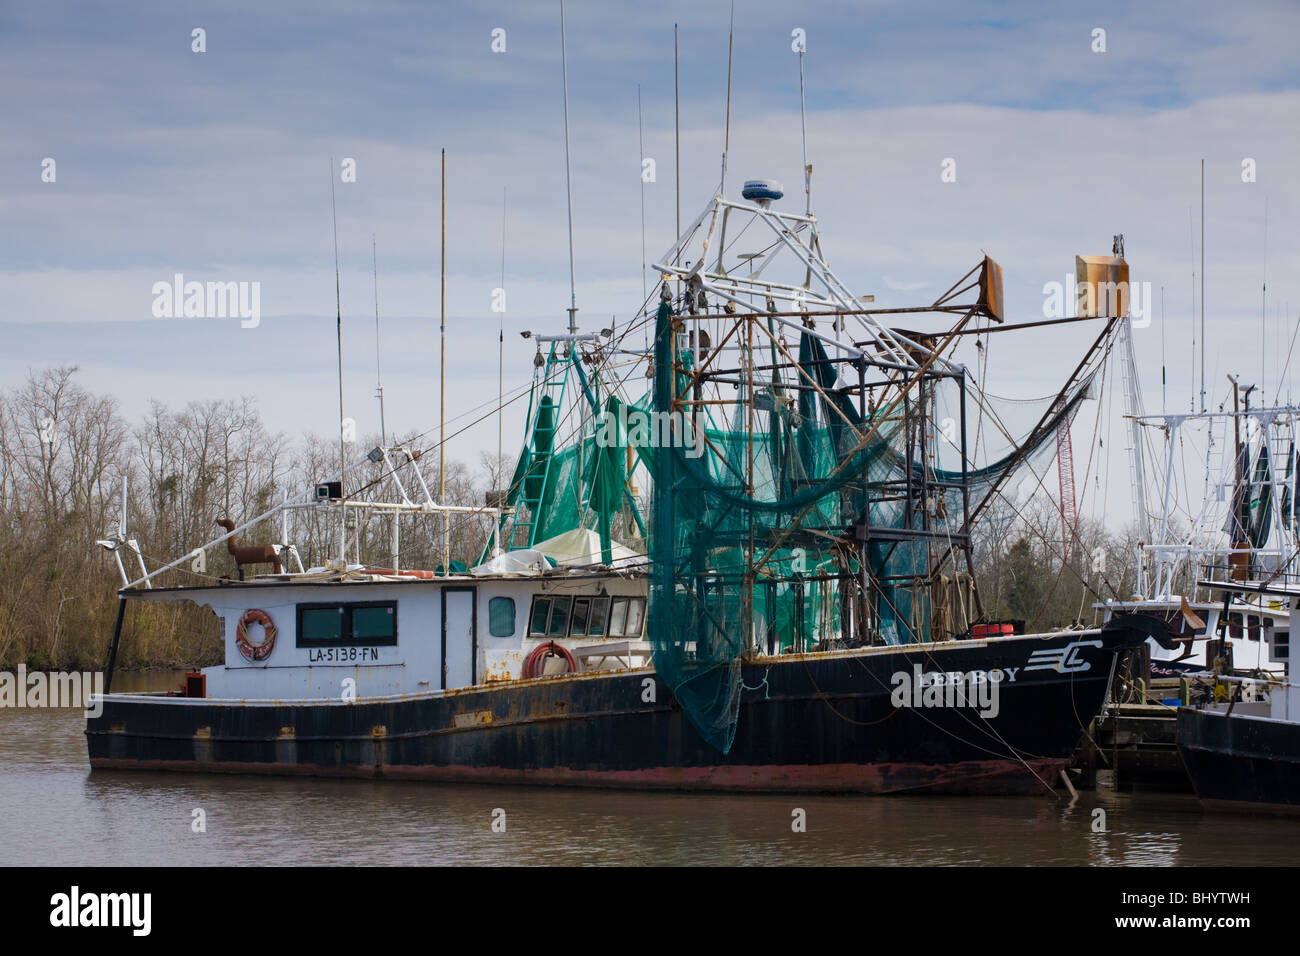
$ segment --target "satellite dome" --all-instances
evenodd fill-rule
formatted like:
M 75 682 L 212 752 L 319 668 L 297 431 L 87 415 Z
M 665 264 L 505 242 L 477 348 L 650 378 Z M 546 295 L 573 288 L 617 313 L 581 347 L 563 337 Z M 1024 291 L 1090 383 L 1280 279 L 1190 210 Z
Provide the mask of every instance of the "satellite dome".
M 742 197 L 765 207 L 772 201 L 781 199 L 784 195 L 782 185 L 774 179 L 757 179 L 747 181 L 743 184 Z

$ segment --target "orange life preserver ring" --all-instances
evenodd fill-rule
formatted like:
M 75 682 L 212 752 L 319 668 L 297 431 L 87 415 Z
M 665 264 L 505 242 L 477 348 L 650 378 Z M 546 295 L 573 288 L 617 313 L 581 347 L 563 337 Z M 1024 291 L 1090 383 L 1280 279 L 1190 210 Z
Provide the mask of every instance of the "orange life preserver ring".
M 264 660 L 270 655 L 276 640 L 277 630 L 269 614 L 261 609 L 248 609 L 239 620 L 236 629 L 236 642 L 240 652 L 247 661 L 254 662 Z M 263 642 L 255 645 L 248 640 L 247 629 L 250 623 L 262 624 L 265 636 Z

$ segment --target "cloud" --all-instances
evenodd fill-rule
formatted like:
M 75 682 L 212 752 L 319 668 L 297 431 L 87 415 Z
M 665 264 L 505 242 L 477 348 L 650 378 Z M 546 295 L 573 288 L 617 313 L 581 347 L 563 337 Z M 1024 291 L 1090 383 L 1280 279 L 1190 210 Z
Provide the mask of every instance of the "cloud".
M 152 395 L 175 403 L 236 389 L 257 394 L 276 428 L 329 430 L 336 411 L 295 399 L 332 376 L 334 289 L 329 176 L 345 156 L 357 160 L 358 182 L 336 185 L 346 340 L 350 390 L 363 396 L 373 368 L 371 237 L 376 236 L 380 308 L 409 421 L 434 416 L 441 216 L 439 150 L 447 148 L 447 304 L 460 408 L 495 396 L 498 317 L 488 307 L 501 276 L 504 189 L 507 380 L 528 380 L 533 347 L 518 338 L 522 328 L 562 328 L 569 295 L 557 11 L 531 4 L 331 3 L 284 9 L 249 3 L 178 8 L 166 3 L 107 13 L 96 5 L 11 10 L 0 44 L 0 106 L 9 121 L 0 149 L 0 317 L 7 334 L 1 384 L 12 385 L 30 368 L 69 360 L 133 408 Z M 1164 364 L 1173 395 L 1190 393 L 1191 271 L 1199 271 L 1199 159 L 1206 158 L 1206 296 L 1212 385 L 1234 364 L 1276 379 L 1281 365 L 1227 350 L 1266 337 L 1273 355 L 1300 307 L 1300 196 L 1294 174 L 1300 90 L 1291 43 L 1300 14 L 1286 4 L 1196 5 L 1175 15 L 1142 9 L 1096 8 L 1044 16 L 1030 3 L 989 18 L 956 3 L 866 11 L 852 4 L 746 3 L 738 12 L 728 191 L 755 175 L 802 182 L 797 60 L 788 47 L 792 27 L 808 30 L 808 147 L 826 257 L 851 290 L 884 305 L 919 305 L 990 253 L 1003 265 L 1011 320 L 1042 318 L 1044 283 L 1063 280 L 1077 253 L 1108 252 L 1113 234 L 1124 233 L 1135 280 L 1150 281 L 1166 313 L 1134 336 L 1143 383 L 1159 383 Z M 567 5 L 575 266 L 582 327 L 629 322 L 642 303 L 642 245 L 636 86 L 641 83 L 645 153 L 656 160 L 657 181 L 644 185 L 646 255 L 651 261 L 672 243 L 675 218 L 671 22 L 681 22 L 682 217 L 689 222 L 719 183 L 726 74 L 726 4 L 656 8 L 576 2 Z M 199 280 L 261 282 L 263 322 L 259 331 L 208 321 L 160 323 L 150 317 L 151 285 L 178 272 Z M 1039 339 L 999 336 L 988 367 L 998 393 L 1043 396 L 1058 386 L 1095 333 L 1066 328 Z M 1265 195 L 1268 200 L 1268 315 L 1260 320 Z M 189 52 L 190 28 L 207 28 L 209 53 Z M 58 183 L 40 182 L 40 160 L 57 158 Z M 490 53 L 490 31 L 507 29 L 508 53 Z M 1090 52 L 1091 30 L 1107 29 L 1107 54 Z M 1256 160 L 1258 182 L 1241 182 L 1241 161 Z M 957 182 L 940 182 L 943 160 L 955 160 Z

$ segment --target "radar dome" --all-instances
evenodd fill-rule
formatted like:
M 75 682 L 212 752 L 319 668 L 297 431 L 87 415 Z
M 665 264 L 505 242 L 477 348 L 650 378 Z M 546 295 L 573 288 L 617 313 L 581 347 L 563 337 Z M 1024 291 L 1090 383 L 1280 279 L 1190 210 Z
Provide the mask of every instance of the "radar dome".
M 782 186 L 778 181 L 771 179 L 756 179 L 747 181 L 743 184 L 742 197 L 765 207 L 769 205 L 771 201 L 781 199 L 784 195 Z

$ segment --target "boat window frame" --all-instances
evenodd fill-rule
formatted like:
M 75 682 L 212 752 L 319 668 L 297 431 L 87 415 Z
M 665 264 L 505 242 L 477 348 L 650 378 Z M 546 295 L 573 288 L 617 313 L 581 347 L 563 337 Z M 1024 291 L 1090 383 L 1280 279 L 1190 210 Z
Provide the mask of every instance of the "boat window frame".
M 567 637 L 571 626 L 574 594 L 536 593 L 533 598 L 528 617 L 528 626 L 525 636 L 534 639 L 553 639 Z M 540 603 L 545 601 L 546 609 L 545 627 L 539 631 L 534 627 Z M 557 632 L 554 627 L 556 609 L 559 602 L 563 602 L 564 610 L 564 626 Z
M 644 634 L 646 623 L 646 597 L 637 595 L 611 595 L 609 622 L 610 626 L 606 632 L 606 636 L 611 638 L 640 639 Z M 622 619 L 622 624 L 618 633 L 613 632 L 612 627 L 615 616 L 615 605 L 622 602 L 625 609 Z M 627 623 L 631 610 L 634 606 L 639 607 L 638 625 L 635 631 L 628 632 Z
M 295 607 L 295 647 L 302 649 L 337 647 L 392 647 L 398 645 L 398 601 L 394 599 L 375 601 L 335 601 L 298 603 Z M 352 611 L 358 609 L 385 608 L 392 612 L 392 635 L 386 638 L 356 638 L 353 633 Z M 340 637 L 335 639 L 317 639 L 303 637 L 303 612 L 329 609 L 339 609 L 343 619 L 340 629 Z
M 518 627 L 518 610 L 517 603 L 514 597 L 506 595 L 495 595 L 488 598 L 488 632 L 490 636 L 500 638 L 513 637 Z M 498 633 L 495 627 L 495 620 L 493 608 L 498 602 L 508 602 L 510 609 L 510 618 L 509 629 L 503 633 Z M 531 614 L 528 622 L 531 627 Z
M 525 636 L 529 639 L 588 638 L 605 639 L 615 636 L 610 633 L 611 612 L 615 601 L 629 599 L 619 596 L 599 593 L 587 594 L 574 594 L 534 593 L 532 597 Z M 565 624 L 562 633 L 556 633 L 552 626 L 555 604 L 562 600 L 567 606 L 565 613 Z M 578 602 L 585 602 L 587 607 L 585 623 L 583 629 L 574 629 L 575 618 L 574 609 Z M 546 627 L 540 631 L 534 626 L 541 601 L 546 603 Z M 634 598 L 643 602 L 645 598 Z M 641 615 L 644 621 L 644 608 Z

